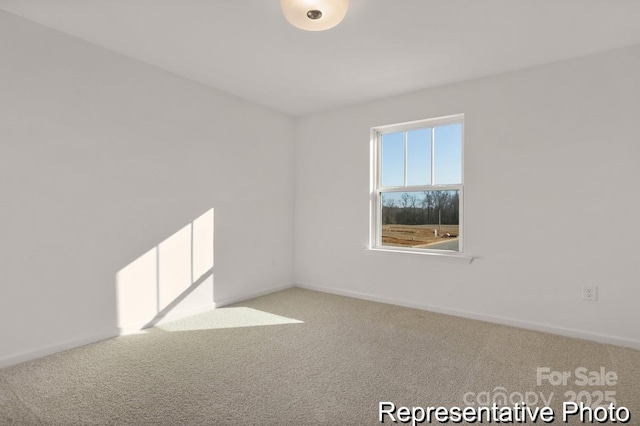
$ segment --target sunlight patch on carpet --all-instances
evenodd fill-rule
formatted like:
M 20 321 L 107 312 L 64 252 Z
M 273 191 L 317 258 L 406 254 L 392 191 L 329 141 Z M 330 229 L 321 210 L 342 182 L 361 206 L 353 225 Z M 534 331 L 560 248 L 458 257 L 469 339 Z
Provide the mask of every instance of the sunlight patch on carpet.
M 246 307 L 234 307 L 232 308 L 219 308 L 205 313 L 182 319 L 158 325 L 157 328 L 162 330 L 171 332 L 176 331 L 189 331 L 247 327 L 290 324 L 295 324 L 304 323 L 302 321 L 273 314 Z

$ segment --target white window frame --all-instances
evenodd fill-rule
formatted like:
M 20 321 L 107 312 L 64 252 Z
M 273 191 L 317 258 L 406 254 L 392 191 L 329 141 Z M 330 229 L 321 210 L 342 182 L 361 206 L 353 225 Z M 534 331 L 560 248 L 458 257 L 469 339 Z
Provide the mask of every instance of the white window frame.
M 374 250 L 455 256 L 462 256 L 464 252 L 464 156 L 464 113 L 449 116 L 375 127 L 371 129 L 371 142 L 370 147 L 371 165 L 370 188 L 370 222 L 369 249 Z M 459 191 L 459 222 L 458 251 L 421 248 L 401 247 L 382 245 L 381 201 L 383 193 L 392 192 L 409 192 L 432 191 L 435 190 L 454 190 Z M 381 143 L 383 134 L 403 132 L 427 128 L 431 128 L 431 182 L 434 182 L 435 166 L 434 168 L 435 158 L 434 153 L 435 147 L 434 128 L 451 124 L 461 124 L 462 130 L 461 153 L 461 183 L 452 185 L 407 185 L 407 138 L 405 132 L 404 143 L 404 173 L 403 186 L 387 187 L 382 187 Z

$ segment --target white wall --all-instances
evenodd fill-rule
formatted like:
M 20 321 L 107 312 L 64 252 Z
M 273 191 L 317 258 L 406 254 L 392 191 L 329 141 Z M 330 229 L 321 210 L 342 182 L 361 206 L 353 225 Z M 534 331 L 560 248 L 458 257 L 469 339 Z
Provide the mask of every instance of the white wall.
M 640 46 L 384 100 L 299 119 L 296 128 L 290 118 L 0 11 L 0 366 L 116 334 L 120 324 L 116 277 L 154 266 L 153 252 L 188 244 L 183 230 L 211 208 L 215 209 L 215 271 L 184 300 L 185 312 L 258 294 L 295 283 L 304 286 L 640 347 L 640 295 L 635 260 L 640 211 L 635 185 L 639 177 L 640 141 Z M 466 250 L 477 259 L 470 265 L 446 263 L 422 257 L 367 254 L 368 216 L 369 128 L 374 126 L 464 112 L 466 116 Z M 579 299 L 581 284 L 599 285 L 601 299 L 594 304 Z
M 640 209 L 637 190 L 640 179 L 640 46 L 396 97 L 304 118 L 298 121 L 296 145 L 295 278 L 298 285 L 335 292 L 611 342 L 640 347 L 640 287 L 638 283 L 638 244 Z M 469 265 L 447 263 L 419 256 L 367 254 L 364 248 L 368 243 L 369 127 L 447 115 L 465 113 L 465 252 L 477 258 Z M 599 286 L 599 302 L 580 300 L 582 284 Z
M 215 272 L 186 300 L 189 310 L 213 305 L 213 301 L 229 301 L 292 284 L 293 192 L 293 158 L 294 122 L 290 118 L 0 11 L 0 366 L 115 334 L 119 325 L 115 274 L 214 207 L 215 214 Z

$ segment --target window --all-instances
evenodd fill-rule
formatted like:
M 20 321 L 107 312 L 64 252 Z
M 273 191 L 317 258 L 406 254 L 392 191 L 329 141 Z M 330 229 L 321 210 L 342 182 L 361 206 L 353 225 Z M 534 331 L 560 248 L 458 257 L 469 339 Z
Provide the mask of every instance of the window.
M 414 252 L 462 253 L 463 215 L 463 114 L 447 117 L 373 128 L 372 133 L 372 171 L 370 248 L 402 250 Z

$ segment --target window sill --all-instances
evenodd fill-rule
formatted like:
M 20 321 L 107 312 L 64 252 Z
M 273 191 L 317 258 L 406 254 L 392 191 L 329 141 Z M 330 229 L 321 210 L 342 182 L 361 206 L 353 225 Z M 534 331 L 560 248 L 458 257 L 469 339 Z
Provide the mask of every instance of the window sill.
M 408 249 L 396 248 L 385 248 L 377 247 L 375 248 L 365 248 L 364 250 L 366 255 L 386 255 L 419 256 L 435 260 L 455 263 L 468 264 L 472 263 L 474 257 L 464 255 L 460 254 L 420 251 Z

